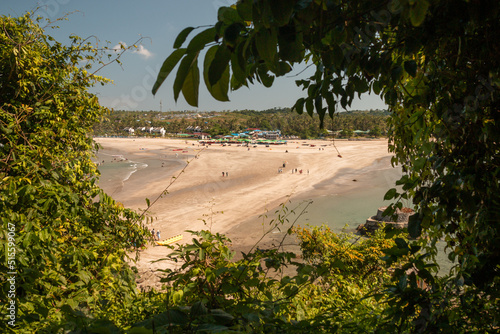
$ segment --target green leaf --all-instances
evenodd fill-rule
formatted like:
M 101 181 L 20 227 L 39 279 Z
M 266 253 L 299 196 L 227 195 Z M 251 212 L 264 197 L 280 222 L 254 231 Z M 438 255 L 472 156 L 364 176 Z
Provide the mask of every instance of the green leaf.
M 397 238 L 394 240 L 398 248 L 401 249 L 407 250 L 408 249 L 408 245 L 406 241 L 404 239 L 400 238 Z
M 277 50 L 277 34 L 275 29 L 267 29 L 263 28 L 258 31 L 255 35 L 255 44 L 260 57 L 262 59 L 270 63 L 274 63 Z
M 234 318 L 231 314 L 227 313 L 224 311 L 220 309 L 212 309 L 210 313 L 217 322 L 223 324 L 229 324 Z
M 187 53 L 186 55 L 181 62 L 178 69 L 176 77 L 174 81 L 174 98 L 176 102 L 181 91 L 184 84 L 184 82 L 188 74 L 193 63 L 197 61 L 198 53 Z
M 257 70 L 259 77 L 260 80 L 265 87 L 271 87 L 274 81 L 274 76 L 269 75 L 267 66 L 263 65 L 262 65 L 258 67 Z
M 306 99 L 306 110 L 309 115 L 309 116 L 313 116 L 314 112 L 313 101 L 310 97 Z
M 322 124 L 322 120 L 324 117 L 325 111 L 323 108 L 323 100 L 321 96 L 318 96 L 314 98 L 314 103 L 316 111 L 318 114 Z
M 230 25 L 234 23 L 243 23 L 243 21 L 238 12 L 235 8 L 229 7 L 220 7 L 218 11 L 218 21 L 221 21 L 228 25 Z
M 392 188 L 388 190 L 384 196 L 384 200 L 390 200 L 396 197 L 397 193 L 397 189 L 396 188 Z
M 208 311 L 205 305 L 204 305 L 200 300 L 192 305 L 190 314 L 192 318 L 197 318 L 195 317 L 202 316 L 208 314 Z
M 286 25 L 289 21 L 293 12 L 294 6 L 295 5 L 294 1 L 286 0 L 274 0 L 269 2 L 272 14 L 276 23 L 280 26 Z
M 181 47 L 184 42 L 191 31 L 194 30 L 194 27 L 188 27 L 184 29 L 178 34 L 178 35 L 175 41 L 174 42 L 173 48 L 177 49 Z
M 252 21 L 252 6 L 253 0 L 239 0 L 237 4 L 237 8 L 236 8 L 239 15 L 244 21 Z
M 408 232 L 411 238 L 416 238 L 420 237 L 422 231 L 421 222 L 422 222 L 418 214 L 415 213 L 409 217 L 408 226 Z
M 239 23 L 234 23 L 225 29 L 224 34 L 224 39 L 229 42 L 235 42 L 239 36 L 241 30 L 244 28 L 243 24 Z
M 331 54 L 332 52 L 333 61 L 333 65 L 334 65 L 336 69 L 340 69 L 342 64 L 344 60 L 344 55 L 343 51 L 339 45 L 338 44 L 334 44 L 332 48 L 333 48 Z
M 220 47 L 219 45 L 215 45 L 208 50 L 205 56 L 204 63 L 204 81 L 207 88 L 212 96 L 219 101 L 229 101 L 228 95 L 229 85 L 229 66 L 226 66 L 225 70 L 221 75 L 216 84 L 212 85 L 209 81 L 209 72 L 210 66 L 213 62 L 217 52 Z
M 296 102 L 292 109 L 296 111 L 299 115 L 303 113 L 303 109 L 305 101 L 305 99 L 303 98 L 299 98 Z
M 323 96 L 325 99 L 327 103 L 329 116 L 332 118 L 333 118 L 336 108 L 336 101 L 334 100 L 333 93 L 330 91 L 327 92 L 323 94 Z
M 203 49 L 208 43 L 216 41 L 215 40 L 216 32 L 215 27 L 211 27 L 201 32 L 197 35 L 191 40 L 187 47 L 187 53 L 191 53 L 199 51 Z
M 291 24 L 279 28 L 278 41 L 279 51 L 279 55 L 283 61 L 287 61 L 294 62 L 298 62 L 302 61 L 305 53 L 304 50 L 304 46 L 302 43 L 303 38 L 303 34 L 295 30 L 295 25 Z
M 222 76 L 224 72 L 228 67 L 229 62 L 231 58 L 231 54 L 225 46 L 217 45 L 217 48 L 212 60 L 209 65 L 208 72 L 208 81 L 211 87 L 218 82 Z
M 152 329 L 148 329 L 141 327 L 135 327 L 130 329 L 125 333 L 130 334 L 153 334 L 153 330 Z
M 244 46 L 242 45 L 244 44 L 240 43 L 237 49 L 238 51 L 233 53 L 231 53 L 231 67 L 233 75 L 235 79 L 239 84 L 244 85 L 246 84 L 246 77 L 245 62 L 243 58 L 243 56 L 241 52 L 237 52 Z
M 225 332 L 227 333 L 229 328 L 225 326 L 221 325 L 213 324 L 201 324 L 197 329 L 197 331 L 202 332 L 212 333 L 221 332 L 221 333 Z
M 184 55 L 187 49 L 178 49 L 173 52 L 164 62 L 157 77 L 157 79 L 153 86 L 152 90 L 152 94 L 155 95 L 158 89 L 162 84 L 179 61 Z
M 417 76 L 416 75 L 417 69 L 417 65 L 415 61 L 413 60 L 409 60 L 411 61 L 405 61 L 404 64 L 404 68 L 407 73 L 413 77 Z
M 191 67 L 184 83 L 182 88 L 182 92 L 184 97 L 188 104 L 194 107 L 198 107 L 199 89 L 199 77 L 200 75 L 198 65 L 196 60 Z
M 401 66 L 397 66 L 393 68 L 391 72 L 391 77 L 393 81 L 398 81 L 400 78 L 403 72 L 403 68 Z
M 415 0 L 415 3 L 410 8 L 410 18 L 412 25 L 416 26 L 420 26 L 425 19 L 429 6 L 429 2 L 426 0 Z

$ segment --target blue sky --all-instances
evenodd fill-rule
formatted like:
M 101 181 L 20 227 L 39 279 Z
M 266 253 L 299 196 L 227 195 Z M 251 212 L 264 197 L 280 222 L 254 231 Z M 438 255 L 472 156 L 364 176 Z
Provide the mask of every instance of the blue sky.
M 0 5 L 0 15 L 19 16 L 38 7 L 39 14 L 53 20 L 70 13 L 67 21 L 62 21 L 57 25 L 61 28 L 47 32 L 62 43 L 69 43 L 68 35 L 75 34 L 81 37 L 96 36 L 103 43 L 109 41 L 111 47 L 123 43 L 130 46 L 140 38 L 145 38 L 135 51 L 125 53 L 121 58 L 122 65 L 114 64 L 107 66 L 98 73 L 113 80 L 113 84 L 93 88 L 103 106 L 121 110 L 160 110 L 160 101 L 163 111 L 188 110 L 210 111 L 251 109 L 262 110 L 277 107 L 291 107 L 297 99 L 306 95 L 295 84 L 295 80 L 307 77 L 308 72 L 297 77 L 298 69 L 290 76 L 276 79 L 272 88 L 266 88 L 258 84 L 242 88 L 229 94 L 230 102 L 219 102 L 213 99 L 201 83 L 200 90 L 199 108 L 188 106 L 181 95 L 176 103 L 173 97 L 172 87 L 175 70 L 158 91 L 156 96 L 151 95 L 151 89 L 159 69 L 165 58 L 173 51 L 172 46 L 177 35 L 184 27 L 209 25 L 216 22 L 218 7 L 231 5 L 236 0 L 145 0 L 139 1 L 115 0 L 1 0 Z M 381 109 L 385 107 L 382 101 L 374 94 L 363 96 L 353 103 L 352 109 Z

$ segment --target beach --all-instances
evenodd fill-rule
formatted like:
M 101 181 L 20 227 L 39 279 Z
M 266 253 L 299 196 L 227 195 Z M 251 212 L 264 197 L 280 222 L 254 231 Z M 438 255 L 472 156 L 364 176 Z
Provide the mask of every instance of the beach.
M 146 198 L 153 204 L 148 213 L 154 220 L 147 227 L 161 232 L 161 240 L 178 235 L 183 235 L 181 242 L 191 241 L 191 236 L 186 230 L 198 231 L 203 229 L 225 234 L 232 240 L 232 248 L 238 253 L 248 251 L 269 227 L 268 222 L 282 202 L 292 205 L 309 199 L 353 193 L 361 188 L 369 189 L 379 183 L 388 189 L 393 187 L 396 173 L 372 175 L 376 171 L 386 171 L 391 169 L 387 140 L 340 141 L 314 140 L 291 140 L 285 145 L 262 145 L 246 147 L 234 144 L 225 146 L 214 144 L 202 147 L 197 141 L 187 140 L 143 138 L 94 138 L 102 147 L 98 157 L 104 161 L 101 167 L 128 162 L 131 169 L 125 181 L 113 179 L 110 171 L 102 171 L 100 185 L 108 194 L 128 208 L 142 210 L 146 208 Z M 143 283 L 149 280 L 147 276 L 154 276 L 154 270 L 173 265 L 165 262 L 150 263 L 165 256 L 168 248 L 150 245 L 140 253 L 140 260 L 136 265 L 143 277 Z M 286 231 L 286 224 L 281 230 L 268 234 L 258 247 L 269 247 L 279 242 Z M 375 215 L 377 207 L 366 209 Z

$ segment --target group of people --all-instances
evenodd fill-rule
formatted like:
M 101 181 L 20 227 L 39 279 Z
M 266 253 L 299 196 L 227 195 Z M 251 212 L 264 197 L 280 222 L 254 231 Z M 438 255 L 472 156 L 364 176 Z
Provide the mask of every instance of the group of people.
M 222 172 L 222 177 L 225 177 L 223 176 L 228 177 L 228 172 Z
M 298 173 L 302 174 L 303 172 L 303 170 L 302 169 L 298 170 L 297 169 L 297 168 L 293 169 L 292 170 L 292 174 L 297 173 Z M 309 170 L 307 170 L 307 174 L 309 174 Z
M 153 239 L 153 240 L 160 241 L 160 230 L 157 230 L 155 234 L 155 232 L 154 227 L 151 231 L 151 232 Z

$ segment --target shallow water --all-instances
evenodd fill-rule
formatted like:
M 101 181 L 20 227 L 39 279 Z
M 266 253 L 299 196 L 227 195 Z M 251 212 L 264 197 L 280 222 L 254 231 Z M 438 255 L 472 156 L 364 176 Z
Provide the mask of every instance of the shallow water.
M 354 232 L 360 224 L 364 224 L 367 218 L 376 215 L 378 208 L 389 205 L 393 201 L 384 201 L 384 195 L 389 189 L 395 187 L 395 182 L 402 176 L 401 168 L 392 168 L 390 164 L 390 158 L 385 158 L 377 161 L 369 167 L 359 170 L 343 170 L 331 179 L 316 186 L 309 196 L 303 195 L 291 200 L 287 208 L 295 212 L 287 217 L 289 222 L 301 227 L 326 225 L 334 232 Z M 444 250 L 444 243 L 440 242 L 437 246 L 439 250 L 437 261 L 440 266 L 439 275 L 444 275 L 448 273 L 453 264 L 448 259 Z M 412 207 L 411 202 L 402 202 L 405 207 Z M 276 217 L 273 213 L 266 218 L 270 220 Z M 269 211 L 275 213 L 279 208 Z M 253 219 L 259 219 L 262 223 L 262 217 Z

